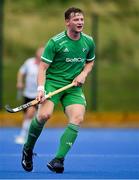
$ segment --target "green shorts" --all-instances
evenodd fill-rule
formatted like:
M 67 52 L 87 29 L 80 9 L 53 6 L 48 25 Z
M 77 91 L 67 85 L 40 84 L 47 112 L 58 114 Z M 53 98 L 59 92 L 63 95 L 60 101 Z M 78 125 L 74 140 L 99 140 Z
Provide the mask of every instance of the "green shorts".
M 50 100 L 55 104 L 53 105 L 57 105 L 60 101 L 62 105 L 65 110 L 65 107 L 70 105 L 73 104 L 81 104 L 85 106 L 86 106 L 86 100 L 83 92 L 81 87 L 72 87 L 62 92 L 55 95 L 48 99 Z M 62 87 L 66 85 L 64 85 L 55 81 L 47 79 L 47 82 L 45 84 L 45 90 L 47 95 L 50 92 L 52 92 Z

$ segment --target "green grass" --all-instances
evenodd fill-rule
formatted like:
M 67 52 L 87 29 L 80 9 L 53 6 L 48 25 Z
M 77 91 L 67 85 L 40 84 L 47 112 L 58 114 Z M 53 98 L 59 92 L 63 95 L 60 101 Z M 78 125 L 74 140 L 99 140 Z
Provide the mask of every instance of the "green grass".
M 123 64 L 113 64 L 115 65 L 110 65 L 104 66 L 106 65 L 101 65 L 99 69 L 100 72 L 103 72 L 104 76 L 99 77 L 99 88 L 98 86 L 99 94 L 99 99 L 98 101 L 100 105 L 99 108 L 100 111 L 106 110 L 104 111 L 138 111 L 139 100 L 139 96 L 138 91 L 139 93 L 138 73 L 138 68 L 132 68 Z

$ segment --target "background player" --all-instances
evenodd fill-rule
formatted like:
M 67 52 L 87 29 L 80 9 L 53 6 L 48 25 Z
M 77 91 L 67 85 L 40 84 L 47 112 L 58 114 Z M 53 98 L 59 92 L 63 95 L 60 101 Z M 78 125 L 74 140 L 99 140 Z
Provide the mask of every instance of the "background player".
M 37 49 L 35 57 L 28 58 L 20 68 L 17 75 L 17 88 L 18 92 L 22 92 L 23 90 L 24 103 L 26 103 L 36 98 L 37 92 L 37 79 L 39 64 L 41 59 L 41 55 L 43 51 L 43 48 L 41 47 L 38 49 Z M 20 134 L 15 138 L 15 142 L 19 144 L 24 144 L 27 136 L 30 123 L 36 112 L 36 106 L 31 106 L 33 107 L 30 107 L 24 111 L 24 117 Z

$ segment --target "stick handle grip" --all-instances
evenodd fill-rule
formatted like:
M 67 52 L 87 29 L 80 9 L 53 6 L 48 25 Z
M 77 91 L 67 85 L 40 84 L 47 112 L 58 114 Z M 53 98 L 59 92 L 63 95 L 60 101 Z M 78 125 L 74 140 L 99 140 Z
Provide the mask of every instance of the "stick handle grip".
M 38 104 L 40 102 L 36 99 L 35 99 L 31 101 L 31 105 L 33 106 Z

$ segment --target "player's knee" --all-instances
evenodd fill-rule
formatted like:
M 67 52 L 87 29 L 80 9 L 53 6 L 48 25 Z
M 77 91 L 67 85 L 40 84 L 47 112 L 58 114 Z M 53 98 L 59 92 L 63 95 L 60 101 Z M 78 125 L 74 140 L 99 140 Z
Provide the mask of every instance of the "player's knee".
M 74 124 L 79 125 L 83 122 L 84 119 L 82 115 L 78 115 L 74 117 L 73 117 L 70 122 Z
M 38 114 L 38 120 L 41 121 L 48 121 L 46 120 L 50 119 L 51 115 L 50 113 L 40 113 L 42 114 Z
M 35 113 L 33 112 L 28 112 L 26 115 L 28 119 L 32 119 L 33 118 Z
M 36 111 L 37 110 L 31 107 L 27 109 L 26 113 L 26 117 L 30 119 L 32 119 L 34 116 Z

